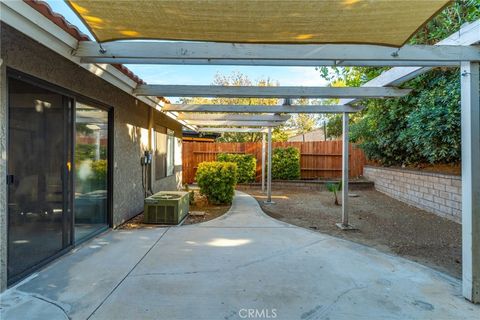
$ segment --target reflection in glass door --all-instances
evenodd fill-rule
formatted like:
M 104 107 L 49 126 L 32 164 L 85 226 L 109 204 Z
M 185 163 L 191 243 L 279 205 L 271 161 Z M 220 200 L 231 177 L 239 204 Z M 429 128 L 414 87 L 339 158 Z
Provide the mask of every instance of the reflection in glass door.
M 8 282 L 12 283 L 21 278 L 71 244 L 71 227 L 70 176 L 69 172 L 71 155 L 70 148 L 71 134 L 70 107 L 72 100 L 50 90 L 19 80 L 19 77 L 10 77 L 8 83 L 9 109 L 8 174 L 7 180 L 8 188 Z
M 76 136 L 75 155 L 75 242 L 80 241 L 108 227 L 107 219 L 108 207 L 108 112 L 86 104 L 77 102 L 75 109 L 76 114 L 75 121 Z

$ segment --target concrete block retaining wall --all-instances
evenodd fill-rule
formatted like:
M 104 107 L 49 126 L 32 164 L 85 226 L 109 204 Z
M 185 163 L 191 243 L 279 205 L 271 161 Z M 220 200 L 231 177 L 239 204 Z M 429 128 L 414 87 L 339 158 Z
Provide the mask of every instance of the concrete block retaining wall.
M 459 176 L 415 171 L 414 170 L 386 168 L 380 167 L 364 166 L 364 177 L 375 183 L 375 189 L 398 200 L 424 210 L 457 222 L 461 224 L 461 177 Z

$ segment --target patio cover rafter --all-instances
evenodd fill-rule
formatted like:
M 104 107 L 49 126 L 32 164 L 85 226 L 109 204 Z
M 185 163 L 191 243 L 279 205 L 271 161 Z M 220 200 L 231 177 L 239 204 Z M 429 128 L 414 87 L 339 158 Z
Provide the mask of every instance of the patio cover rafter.
M 196 130 L 199 132 L 206 132 L 227 133 L 265 133 L 269 130 L 262 128 L 237 128 L 207 127 L 200 127 Z
M 179 97 L 217 97 L 238 98 L 242 97 L 275 98 L 372 98 L 395 97 L 401 97 L 410 93 L 411 89 L 401 89 L 390 87 L 320 87 L 272 86 L 230 86 L 208 85 L 139 85 L 133 93 L 140 96 L 156 96 Z
M 281 125 L 284 122 L 272 121 L 254 121 L 256 120 L 248 121 L 240 121 L 220 120 L 189 120 L 188 123 L 192 125 L 203 126 L 234 126 L 257 127 L 273 127 Z
M 267 65 L 271 65 L 274 60 L 276 65 L 295 65 L 302 66 L 309 62 L 318 65 L 339 65 L 345 61 L 357 65 L 362 65 L 362 62 L 374 63 L 378 65 L 393 66 L 397 65 L 440 66 L 458 64 L 462 61 L 480 61 L 480 48 L 472 46 L 412 45 L 406 45 L 400 48 L 363 44 L 286 45 L 266 44 L 211 43 L 193 42 L 161 42 L 135 41 L 111 42 L 100 44 L 93 41 L 80 41 L 74 55 L 81 58 L 83 63 L 107 63 L 166 64 L 182 64 L 189 59 L 192 64 L 235 64 L 238 60 L 242 65 L 247 61 L 256 61 L 259 66 L 264 60 Z
M 352 113 L 361 111 L 364 108 L 359 106 L 339 105 L 291 105 L 287 106 L 281 105 L 224 105 L 202 104 L 166 104 L 162 110 L 165 111 L 188 112 L 237 113 Z
M 287 121 L 292 117 L 289 115 L 263 114 L 254 114 L 256 115 L 248 114 L 243 115 L 241 114 L 233 114 L 211 113 L 180 113 L 177 118 L 177 119 L 189 121 L 194 120 L 206 120 L 237 121 Z

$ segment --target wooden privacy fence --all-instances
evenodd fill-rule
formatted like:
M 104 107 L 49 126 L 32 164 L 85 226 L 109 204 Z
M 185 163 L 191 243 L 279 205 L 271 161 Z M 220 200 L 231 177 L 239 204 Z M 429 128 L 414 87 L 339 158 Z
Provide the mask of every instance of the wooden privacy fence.
M 325 179 L 340 178 L 342 173 L 342 140 L 336 141 L 289 142 L 272 142 L 272 149 L 283 147 L 294 147 L 300 150 L 301 179 Z M 182 151 L 183 169 L 183 183 L 193 183 L 195 180 L 195 175 L 198 164 L 205 161 L 216 161 L 218 153 L 228 153 L 251 154 L 255 156 L 257 160 L 256 177 L 257 182 L 261 180 L 262 142 L 242 143 L 216 143 L 194 142 L 184 142 Z M 349 159 L 349 176 L 353 178 L 360 177 L 363 173 L 363 169 L 366 159 L 362 150 L 355 146 L 355 144 L 350 144 Z

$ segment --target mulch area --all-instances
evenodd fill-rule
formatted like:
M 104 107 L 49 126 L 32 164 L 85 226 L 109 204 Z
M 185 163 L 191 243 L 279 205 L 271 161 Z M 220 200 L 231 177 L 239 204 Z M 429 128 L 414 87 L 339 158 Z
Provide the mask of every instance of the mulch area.
M 271 199 L 277 204 L 264 206 L 262 202 L 266 198 L 259 188 L 253 187 L 239 187 L 239 189 L 252 195 L 258 200 L 264 212 L 276 219 L 295 225 L 367 245 L 388 253 L 399 255 L 459 278 L 461 277 L 461 225 L 449 220 L 413 207 L 389 197 L 374 190 L 363 190 L 353 191 L 358 197 L 349 197 L 350 211 L 350 223 L 359 229 L 354 231 L 342 231 L 334 224 L 341 221 L 341 207 L 334 204 L 333 194 L 327 191 L 318 191 L 295 189 L 282 189 L 274 188 Z
M 214 219 L 223 215 L 230 209 L 231 205 L 217 205 L 209 204 L 207 200 L 204 196 L 200 194 L 198 190 L 195 190 L 195 197 L 194 204 L 190 204 L 190 213 L 197 213 L 197 215 L 189 214 L 185 220 L 183 221 L 183 225 L 195 224 L 208 221 Z M 147 224 L 143 222 L 144 217 L 143 212 L 138 215 L 120 225 L 118 229 L 128 230 L 144 228 L 149 228 L 168 227 L 172 225 L 151 224 Z

